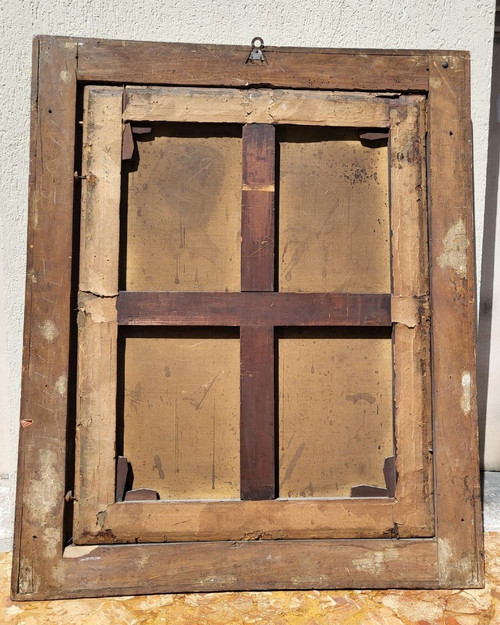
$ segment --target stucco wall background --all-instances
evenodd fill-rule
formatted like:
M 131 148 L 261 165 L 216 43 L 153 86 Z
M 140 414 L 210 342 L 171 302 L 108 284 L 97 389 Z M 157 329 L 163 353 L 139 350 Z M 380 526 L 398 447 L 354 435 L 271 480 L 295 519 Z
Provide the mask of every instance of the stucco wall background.
M 40 34 L 178 42 L 238 44 L 248 44 L 254 36 L 261 36 L 267 45 L 379 48 L 470 49 L 472 56 L 472 112 L 474 127 L 474 150 L 477 260 L 479 276 L 483 235 L 493 30 L 495 7 L 495 0 L 421 0 L 317 0 L 313 4 L 293 0 L 273 0 L 246 2 L 231 0 L 144 0 L 140 3 L 130 0 L 11 0 L 0 2 L 0 365 L 0 474 L 9 474 L 11 482 L 10 492 L 11 512 L 13 507 L 19 414 L 23 319 L 27 209 L 31 57 L 31 40 L 34 35 Z

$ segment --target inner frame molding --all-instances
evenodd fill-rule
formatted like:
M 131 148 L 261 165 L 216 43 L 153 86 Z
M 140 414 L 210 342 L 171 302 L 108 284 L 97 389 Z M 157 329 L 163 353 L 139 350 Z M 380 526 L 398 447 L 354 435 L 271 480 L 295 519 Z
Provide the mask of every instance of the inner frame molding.
M 79 309 L 75 494 L 73 543 L 81 545 L 99 543 L 224 540 L 246 537 L 291 539 L 399 537 L 408 538 L 434 536 L 434 524 L 429 389 L 430 349 L 429 320 L 424 312 L 412 324 L 388 309 L 389 300 L 425 301 L 429 296 L 425 164 L 426 99 L 422 94 L 386 99 L 370 94 L 334 94 L 326 92 L 250 92 L 230 90 L 169 88 L 156 90 L 87 85 L 84 90 L 83 176 L 94 176 L 95 182 L 83 186 L 80 248 Z M 369 502 L 330 495 L 308 500 L 311 517 L 294 491 L 277 499 L 257 481 L 274 479 L 272 460 L 257 479 L 251 473 L 244 432 L 259 427 L 274 426 L 272 399 L 252 413 L 252 401 L 259 402 L 262 389 L 252 386 L 258 377 L 255 361 L 245 364 L 246 344 L 241 343 L 242 387 L 246 378 L 245 368 L 251 369 L 249 384 L 254 400 L 241 388 L 241 487 L 242 499 L 255 498 L 246 494 L 252 489 L 271 502 L 242 506 L 233 501 L 227 523 L 216 522 L 223 509 L 218 502 L 205 502 L 198 507 L 166 498 L 156 503 L 154 516 L 145 502 L 115 502 L 116 381 L 118 325 L 241 325 L 240 340 L 260 341 L 255 321 L 257 315 L 261 323 L 270 323 L 269 333 L 277 326 L 323 326 L 376 325 L 393 327 L 393 345 L 388 358 L 393 362 L 395 411 L 394 430 L 396 489 L 389 508 L 385 498 Z M 390 216 L 392 270 L 383 284 L 392 294 L 309 293 L 272 290 L 273 255 L 260 259 L 258 246 L 242 256 L 242 293 L 118 291 L 120 198 L 119 171 L 122 163 L 124 127 L 132 117 L 163 122 L 200 121 L 213 124 L 220 99 L 229 109 L 227 123 L 244 122 L 247 111 L 257 119 L 293 120 L 300 123 L 343 125 L 353 101 L 357 127 L 374 129 L 388 122 L 390 141 L 387 166 L 392 181 L 386 198 L 391 202 Z M 260 206 L 247 199 L 254 188 L 242 177 L 242 223 L 248 203 L 254 217 Z M 143 116 L 129 111 L 131 97 L 136 109 L 149 105 Z M 262 113 L 278 101 L 279 105 L 269 119 Z M 360 476 L 357 484 L 379 484 L 374 476 L 367 482 Z M 272 376 L 272 358 L 266 358 L 267 375 Z M 260 463 L 268 450 L 255 448 Z M 258 130 L 260 124 L 244 124 L 243 129 Z M 384 461 L 381 453 L 379 471 L 382 479 Z M 185 522 L 189 509 L 196 520 Z M 262 417 L 264 425 L 253 423 Z M 389 413 L 392 417 L 392 393 Z M 244 230 L 242 248 L 246 246 Z
M 290 588 L 433 588 L 480 587 L 484 581 L 475 392 L 475 321 L 469 59 L 467 52 L 346 50 L 283 48 L 266 48 L 267 65 L 246 64 L 248 47 L 108 41 L 71 38 L 39 37 L 34 40 L 32 106 L 30 200 L 24 356 L 17 502 L 12 582 L 12 597 L 21 600 L 160 592 Z M 75 368 L 72 353 L 76 330 L 70 319 L 77 305 L 71 274 L 78 240 L 74 209 L 74 152 L 79 140 L 78 96 L 82 83 L 190 85 L 231 88 L 244 86 L 308 90 L 396 92 L 401 99 L 419 94 L 427 99 L 427 130 L 430 286 L 431 332 L 432 457 L 435 519 L 432 538 L 254 540 L 138 545 L 68 546 L 73 505 L 72 444 L 75 420 Z M 416 305 L 400 306 L 406 295 L 401 282 L 393 310 L 411 322 L 402 326 L 403 340 L 414 341 L 408 334 Z M 460 232 L 459 265 L 452 244 L 454 232 Z M 424 297 L 421 311 L 428 309 Z

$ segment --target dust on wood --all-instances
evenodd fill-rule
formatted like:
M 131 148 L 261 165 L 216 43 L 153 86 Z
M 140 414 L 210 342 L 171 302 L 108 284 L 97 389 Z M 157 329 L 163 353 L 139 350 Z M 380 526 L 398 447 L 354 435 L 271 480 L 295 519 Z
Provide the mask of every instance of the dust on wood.
M 132 505 L 120 503 L 110 506 L 102 518 L 102 528 L 98 542 L 109 542 L 109 531 L 126 543 L 145 542 L 188 542 L 242 540 L 246 541 L 321 538 L 378 538 L 392 536 L 394 531 L 393 514 L 393 502 L 387 497 L 374 501 L 356 499 L 285 499 L 250 501 L 227 501 L 223 500 L 136 502 Z
M 393 344 L 396 456 L 397 476 L 395 518 L 399 537 L 429 536 L 434 533 L 432 454 L 430 338 L 429 305 L 429 274 L 426 191 L 426 98 L 418 96 L 403 96 L 394 102 L 391 112 L 392 127 L 390 145 L 392 286 L 391 314 L 394 323 Z
M 115 441 L 117 377 L 117 321 L 116 300 L 118 285 L 120 191 L 122 144 L 122 126 L 120 116 L 122 97 L 122 88 L 85 87 L 84 95 L 83 173 L 88 177 L 83 181 L 80 250 L 80 266 L 78 308 L 78 353 L 75 482 L 75 503 L 74 540 L 76 544 L 84 536 L 98 532 L 97 513 L 115 500 Z
M 229 89 L 169 87 L 129 87 L 125 91 L 125 108 L 123 114 L 123 120 L 142 121 L 210 122 L 249 124 L 287 124 L 360 127 L 372 126 L 382 128 L 389 125 L 389 102 L 385 98 L 372 94 L 335 91 L 272 90 L 268 89 Z

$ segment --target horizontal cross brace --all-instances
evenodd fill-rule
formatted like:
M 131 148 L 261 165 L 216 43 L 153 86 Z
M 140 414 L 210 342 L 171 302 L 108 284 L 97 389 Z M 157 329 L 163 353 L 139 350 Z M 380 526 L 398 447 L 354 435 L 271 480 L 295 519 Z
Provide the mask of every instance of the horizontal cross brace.
M 260 326 L 391 326 L 391 294 L 310 293 L 258 292 L 205 293 L 179 292 L 137 292 L 121 291 L 117 299 L 118 321 L 119 325 L 156 326 Z

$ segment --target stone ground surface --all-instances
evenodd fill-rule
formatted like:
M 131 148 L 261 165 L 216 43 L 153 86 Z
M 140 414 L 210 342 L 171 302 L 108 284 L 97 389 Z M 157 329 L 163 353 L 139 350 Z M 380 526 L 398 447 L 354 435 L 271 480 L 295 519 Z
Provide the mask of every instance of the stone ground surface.
M 39 602 L 12 602 L 9 598 L 9 586 L 11 559 L 11 553 L 0 554 L 0 623 L 7 625 L 192 625 L 342 625 L 481 625 L 500 624 L 500 532 L 489 532 L 485 536 L 487 581 L 485 589 L 456 591 L 291 591 L 162 595 Z
M 40 602 L 12 602 L 9 597 L 11 553 L 0 553 L 0 625 L 258 625 L 500 625 L 500 473 L 485 473 L 483 490 L 486 566 L 486 585 L 484 589 L 456 591 L 290 591 L 161 595 Z

